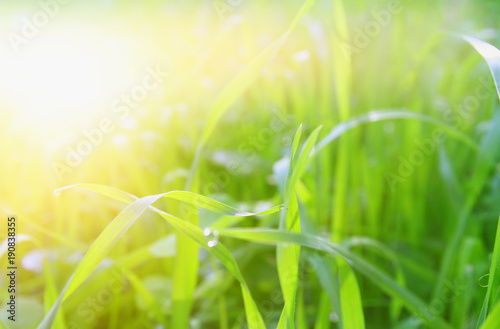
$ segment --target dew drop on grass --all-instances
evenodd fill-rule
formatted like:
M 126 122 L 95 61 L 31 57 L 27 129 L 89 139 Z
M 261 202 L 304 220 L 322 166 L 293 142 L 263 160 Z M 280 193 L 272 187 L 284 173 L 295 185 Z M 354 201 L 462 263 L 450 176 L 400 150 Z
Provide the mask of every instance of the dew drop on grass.
M 337 323 L 339 321 L 339 317 L 337 313 L 333 312 L 331 313 L 330 313 L 329 317 L 331 322 L 333 323 Z
M 482 276 L 481 276 L 478 281 L 479 286 L 484 287 L 482 288 L 486 288 L 488 287 L 489 275 L 490 274 L 486 274 Z
M 210 247 L 211 248 L 216 246 L 218 242 L 219 238 L 219 234 L 218 231 L 214 230 L 212 230 L 209 228 L 205 228 L 204 233 L 205 239 L 206 237 L 208 247 Z

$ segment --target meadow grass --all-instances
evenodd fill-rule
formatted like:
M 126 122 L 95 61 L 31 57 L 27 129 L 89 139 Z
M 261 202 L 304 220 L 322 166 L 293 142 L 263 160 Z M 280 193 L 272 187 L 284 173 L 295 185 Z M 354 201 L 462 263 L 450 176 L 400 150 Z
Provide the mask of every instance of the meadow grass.
M 82 165 L 59 181 L 50 174 L 41 140 L 5 125 L 16 120 L 4 113 L 1 125 L 18 144 L 0 143 L 0 154 L 13 157 L 22 146 L 22 165 L 0 165 L 8 196 L 0 199 L 3 214 L 16 214 L 23 227 L 18 240 L 24 268 L 20 284 L 19 323 L 13 327 L 2 313 L 0 328 L 253 328 L 375 329 L 462 328 L 494 329 L 500 327 L 499 286 L 500 228 L 499 112 L 500 52 L 494 1 L 437 2 L 432 5 L 401 1 L 393 13 L 388 2 L 312 0 L 286 3 L 234 3 L 222 17 L 208 16 L 195 1 L 172 5 L 189 23 L 209 29 L 210 38 L 191 54 L 163 54 L 173 63 L 163 98 L 136 110 L 134 129 L 121 128 L 114 134 L 126 142 L 104 141 Z M 154 49 L 172 49 L 180 20 L 173 20 Z M 155 18 L 159 2 L 149 2 L 140 13 Z M 124 15 L 138 9 L 131 3 L 120 4 Z M 379 32 L 370 37 L 365 31 L 378 25 Z M 219 1 L 203 3 L 213 10 Z M 30 259 L 39 259 L 41 264 L 30 265 Z M 4 257 L 5 245 L 0 246 L 0 257 Z M 142 20 L 129 22 L 139 28 Z M 211 19 L 217 24 L 202 23 Z

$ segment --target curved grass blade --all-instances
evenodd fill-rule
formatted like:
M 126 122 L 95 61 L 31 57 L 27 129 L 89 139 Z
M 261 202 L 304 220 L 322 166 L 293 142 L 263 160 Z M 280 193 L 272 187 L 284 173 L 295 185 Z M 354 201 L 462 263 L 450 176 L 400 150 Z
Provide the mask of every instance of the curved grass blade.
M 262 69 L 272 58 L 279 50 L 285 42 L 287 38 L 303 15 L 308 11 L 314 2 L 314 0 L 306 0 L 291 24 L 282 36 L 276 41 L 270 45 L 240 70 L 219 95 L 210 109 L 208 119 L 203 132 L 197 145 L 195 155 L 190 170 L 185 189 L 198 191 L 197 187 L 199 182 L 199 177 L 198 168 L 202 150 L 220 119 L 230 106 L 258 77 Z M 197 251 L 194 245 L 180 236 L 177 247 L 179 251 L 176 257 L 176 267 L 174 271 L 174 307 L 175 308 L 173 322 L 174 326 L 187 326 L 188 318 L 196 282 L 196 274 L 198 266 Z M 196 216 L 190 221 L 197 225 L 199 223 Z M 177 302 L 179 300 L 186 302 Z
M 498 305 L 497 303 L 488 317 L 487 317 L 485 322 L 479 327 L 477 328 L 484 329 L 496 329 L 500 328 L 500 303 L 498 303 Z
M 219 231 L 220 236 L 232 237 L 254 242 L 273 245 L 281 243 L 294 243 L 306 247 L 342 257 L 356 270 L 393 298 L 400 299 L 407 309 L 427 323 L 430 328 L 441 329 L 451 329 L 451 326 L 441 318 L 432 314 L 428 310 L 428 305 L 404 287 L 402 287 L 393 279 L 373 265 L 338 244 L 329 241 L 309 234 L 299 234 L 279 230 L 267 229 L 224 229 Z
M 210 198 L 193 192 L 185 191 L 171 191 L 162 194 L 164 198 L 172 199 L 188 203 L 194 206 L 198 207 L 223 215 L 237 217 L 242 217 L 262 215 L 272 214 L 280 211 L 283 207 L 283 205 L 279 205 L 263 211 L 254 213 L 242 211 Z M 113 198 L 113 193 L 101 185 L 81 183 L 80 184 L 76 184 L 57 189 L 55 193 L 59 193 L 64 190 L 72 188 L 79 188 L 88 189 L 102 194 L 109 197 Z M 125 192 L 119 195 L 120 199 L 116 200 L 128 203 L 137 199 L 137 198 Z
M 496 272 L 500 263 L 500 218 L 499 218 L 495 240 L 494 248 L 489 273 L 488 286 L 484 302 L 479 319 L 477 324 L 477 328 L 480 328 L 487 318 L 490 311 L 494 309 L 497 298 L 498 291 L 500 287 L 500 273 Z
M 488 43 L 476 38 L 470 36 L 464 35 L 460 35 L 463 39 L 469 43 L 485 60 L 489 68 L 492 75 L 497 92 L 499 98 L 500 100 L 500 90 L 499 86 L 500 80 L 500 50 Z
M 168 197 L 168 192 L 138 199 L 128 193 L 115 189 L 99 185 L 95 191 L 101 192 L 105 195 L 121 201 L 132 199 L 130 204 L 102 231 L 78 266 L 48 314 L 38 328 L 50 328 L 61 304 L 70 294 L 78 288 L 110 251 L 119 238 L 131 227 L 144 211 L 150 207 L 155 202 L 164 197 Z M 207 246 L 203 231 L 198 227 L 188 222 L 156 209 L 152 209 L 166 219 L 173 226 L 201 246 L 205 248 L 221 261 L 240 282 L 250 328 L 265 328 L 262 318 L 246 284 L 231 254 L 222 244 L 218 243 L 212 247 Z M 93 190 L 94 184 L 78 184 L 71 186 Z M 188 199 L 195 205 L 196 201 L 192 199 Z M 193 197 L 194 193 L 190 193 L 186 195 Z
M 417 120 L 438 126 L 451 136 L 463 142 L 474 150 L 478 150 L 478 145 L 469 137 L 465 134 L 457 130 L 445 123 L 432 117 L 418 113 L 409 111 L 395 110 L 378 110 L 365 113 L 340 123 L 330 130 L 327 135 L 319 142 L 314 153 L 316 154 L 326 146 L 347 131 L 367 123 L 387 120 L 402 119 L 408 119 Z

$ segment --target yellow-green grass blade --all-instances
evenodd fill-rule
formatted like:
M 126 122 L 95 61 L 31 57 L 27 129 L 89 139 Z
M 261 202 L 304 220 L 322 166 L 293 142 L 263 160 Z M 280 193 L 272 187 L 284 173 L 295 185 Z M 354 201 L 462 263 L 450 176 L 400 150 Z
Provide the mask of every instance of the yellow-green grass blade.
M 456 251 L 465 233 L 471 211 L 477 201 L 482 190 L 487 182 L 491 170 L 494 166 L 494 158 L 499 152 L 499 146 L 498 141 L 500 138 L 500 112 L 495 112 L 492 121 L 491 127 L 481 140 L 479 153 L 475 162 L 472 173 L 471 182 L 467 189 L 468 193 L 465 202 L 458 217 L 456 227 L 454 232 L 448 243 L 441 263 L 441 267 L 434 291 L 434 298 L 436 298 L 443 289 L 446 280 L 450 272 L 452 266 Z
M 340 294 L 341 308 L 343 323 L 343 329 L 364 329 L 365 325 L 363 309 L 359 286 L 355 275 L 349 264 L 342 258 L 338 258 L 336 259 L 338 270 Z
M 297 182 L 305 170 L 308 157 L 309 157 L 320 132 L 321 126 L 314 130 L 304 144 L 299 154 L 295 157 L 303 126 L 299 126 L 294 139 L 292 150 L 292 156 L 290 160 L 288 176 L 285 186 L 284 201 L 285 206 L 281 214 L 280 223 L 280 229 L 300 233 L 301 227 L 299 210 L 295 188 Z M 295 328 L 295 308 L 298 283 L 298 277 L 300 250 L 300 246 L 291 244 L 293 245 L 278 245 L 276 250 L 277 254 L 277 264 L 280 283 L 283 292 L 285 303 L 284 311 L 286 311 L 286 328 Z
M 44 310 L 46 314 L 50 311 L 50 307 L 57 301 L 58 297 L 58 293 L 55 280 L 51 272 L 50 267 L 47 263 L 45 259 L 43 259 L 43 271 L 45 280 L 44 301 Z M 59 312 L 55 318 L 54 324 L 52 329 L 64 329 L 66 328 L 64 316 L 63 312 Z
M 486 321 L 479 327 L 477 328 L 484 329 L 496 329 L 500 328 L 500 303 L 497 303 L 489 315 L 486 319 Z
M 289 27 L 280 38 L 266 48 L 251 61 L 242 68 L 216 99 L 210 110 L 208 120 L 201 138 L 199 145 L 204 145 L 208 140 L 218 122 L 228 108 L 258 77 L 263 67 L 268 63 L 284 44 L 288 36 L 297 24 L 300 19 L 310 8 L 315 0 L 307 0 L 303 5 Z
M 497 298 L 498 289 L 500 288 L 500 275 L 497 270 L 500 263 L 500 218 L 497 225 L 497 228 L 494 247 L 490 268 L 489 273 L 488 286 L 484 302 L 479 319 L 477 324 L 477 328 L 480 328 L 487 318 L 490 311 L 494 309 Z
M 168 197 L 166 193 L 146 197 L 139 199 L 127 193 L 116 189 L 100 186 L 96 191 L 104 191 L 104 195 L 121 201 L 132 202 L 106 227 L 93 244 L 77 268 L 48 314 L 38 328 L 50 328 L 61 304 L 73 291 L 77 289 L 109 252 L 117 241 L 139 217 L 139 216 L 155 202 L 164 197 Z M 251 328 L 265 328 L 261 316 L 246 284 L 231 254 L 222 244 L 218 243 L 209 247 L 203 231 L 198 227 L 188 222 L 156 209 L 152 208 L 169 222 L 173 226 L 199 245 L 205 248 L 221 261 L 240 282 L 244 299 L 248 322 Z M 183 199 L 191 201 L 193 205 L 204 206 L 210 203 L 212 207 L 219 204 L 205 199 L 203 204 L 198 204 L 194 197 L 194 193 L 187 193 L 191 198 Z M 76 187 L 92 190 L 95 185 L 91 184 L 77 184 Z M 245 216 L 240 211 L 237 216 Z
M 298 269 L 300 253 L 300 247 L 296 245 L 286 245 L 276 247 L 277 266 L 279 279 L 285 303 L 279 321 L 277 329 L 294 328 L 295 299 L 298 280 Z M 290 188 L 290 178 L 293 174 L 296 151 L 300 142 L 302 131 L 302 124 L 297 129 L 292 145 L 292 154 L 289 162 L 288 171 L 285 184 L 284 197 L 284 202 L 285 206 L 280 218 L 279 228 L 289 230 L 296 232 L 300 232 L 300 225 L 298 206 L 296 195 L 293 191 L 293 187 Z
M 360 237 L 356 236 L 347 239 L 341 244 L 349 249 L 353 247 L 360 246 L 366 247 L 366 250 L 370 252 L 374 252 L 379 254 L 391 262 L 395 272 L 395 279 L 400 286 L 406 287 L 406 279 L 401 265 L 398 259 L 396 254 L 389 248 L 380 242 L 370 238 L 366 237 Z M 391 320 L 395 322 L 399 316 L 402 309 L 402 305 L 400 301 L 396 299 L 391 301 L 390 312 Z
M 242 217 L 273 214 L 280 211 L 283 207 L 283 205 L 279 205 L 263 211 L 254 213 L 239 210 L 223 203 L 197 193 L 186 191 L 171 191 L 163 194 L 163 197 L 184 202 L 222 215 L 238 217 Z M 102 193 L 103 195 L 114 198 L 113 195 L 108 189 L 103 188 L 103 186 L 96 184 L 90 184 L 82 183 L 80 184 L 73 184 L 56 190 L 56 194 L 64 190 L 72 188 L 79 188 L 91 190 L 101 193 L 102 191 L 106 191 L 106 194 Z M 123 195 L 119 195 L 120 199 L 115 198 L 120 201 L 129 203 L 132 200 L 136 200 L 137 198 L 125 192 Z
M 285 302 L 284 311 L 287 315 L 284 318 L 286 324 L 285 328 L 294 328 L 295 310 L 295 304 L 298 282 L 299 261 L 300 253 L 300 246 L 294 244 L 284 245 L 277 245 L 276 254 L 277 252 L 277 264 L 279 279 Z M 286 213 L 286 229 L 290 231 L 300 233 L 300 217 L 295 193 L 292 192 L 291 199 L 283 213 Z
M 407 309 L 427 323 L 428 327 L 438 329 L 451 329 L 451 326 L 441 318 L 429 312 L 428 305 L 410 291 L 405 288 L 400 286 L 395 280 L 379 269 L 359 256 L 349 251 L 340 245 L 313 235 L 302 233 L 300 234 L 278 230 L 268 229 L 223 229 L 219 231 L 220 236 L 232 237 L 254 242 L 273 245 L 284 243 L 293 243 L 330 254 L 339 256 L 346 260 L 352 267 L 386 293 L 394 298 L 400 299 Z
M 298 146 L 300 142 L 300 137 L 301 139 L 303 125 L 301 124 L 300 124 L 296 132 L 293 142 L 292 150 L 292 154 L 291 159 L 293 160 L 295 157 L 296 152 L 298 148 Z M 292 167 L 293 166 L 290 166 L 290 170 Z
M 500 99 L 500 50 L 488 43 L 476 38 L 469 36 L 465 35 L 461 35 L 461 37 L 474 47 L 477 52 L 483 57 L 487 64 L 489 68 L 493 78 L 499 99 Z
M 359 126 L 372 122 L 377 122 L 386 120 L 405 119 L 416 120 L 434 125 L 440 128 L 450 136 L 462 142 L 476 151 L 479 149 L 478 144 L 465 134 L 455 129 L 446 123 L 442 121 L 426 115 L 410 111 L 396 110 L 378 110 L 365 113 L 338 124 L 328 132 L 328 133 L 323 139 L 319 141 L 315 151 L 315 155 L 326 146 L 348 131 Z
M 473 169 L 473 176 L 471 179 L 472 184 L 468 188 L 469 192 L 465 203 L 459 216 L 456 228 L 446 248 L 437 282 L 435 286 L 434 295 L 434 299 L 442 290 L 446 279 L 452 266 L 455 251 L 459 245 L 465 231 L 468 221 L 469 213 L 476 202 L 482 189 L 487 181 L 489 172 L 494 163 L 494 156 L 499 152 L 498 141 L 500 137 L 500 113 L 496 110 L 492 119 L 492 124 L 489 130 L 483 137 L 480 144 L 480 148 L 476 163 Z M 491 72 L 497 93 L 500 100 L 500 50 L 489 44 L 476 38 L 464 35 L 459 35 L 468 43 L 481 55 L 486 62 Z
M 306 141 L 300 153 L 297 157 L 297 161 L 292 157 L 292 161 L 296 164 L 292 167 L 292 162 L 289 167 L 292 168 L 291 176 L 288 176 L 285 191 L 285 205 L 295 187 L 298 181 L 302 175 L 306 168 L 307 162 L 311 154 L 311 152 L 315 144 L 321 130 L 322 126 L 319 126 L 314 130 Z

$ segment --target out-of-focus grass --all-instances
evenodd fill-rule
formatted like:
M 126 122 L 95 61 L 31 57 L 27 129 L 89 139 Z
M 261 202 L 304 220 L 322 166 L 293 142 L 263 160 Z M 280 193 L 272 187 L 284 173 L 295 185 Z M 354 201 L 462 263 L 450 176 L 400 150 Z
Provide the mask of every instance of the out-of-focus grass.
M 491 75 L 498 78 L 499 51 L 488 45 L 499 46 L 497 14 L 500 4 L 495 1 L 470 1 L 402 2 L 318 0 L 300 20 L 293 21 L 304 2 L 216 1 L 159 2 L 99 1 L 61 5 L 58 14 L 14 56 L 7 40 L 0 48 L 0 70 L 8 72 L 9 59 L 27 56 L 50 36 L 79 25 L 78 36 L 87 28 L 108 37 L 98 47 L 122 49 L 128 65 L 122 72 L 129 79 L 112 86 L 102 104 L 72 118 L 69 110 L 56 118 L 42 116 L 48 104 L 36 104 L 35 111 L 23 107 L 22 99 L 37 95 L 28 84 L 5 74 L 0 79 L 0 126 L 4 137 L 0 144 L 1 210 L 5 215 L 17 215 L 21 233 L 32 242 L 19 242 L 19 323 L 14 327 L 1 312 L 2 323 L 9 328 L 130 328 L 332 328 L 496 328 L 498 323 L 497 286 L 499 190 L 498 93 Z M 167 73 L 161 83 L 122 117 L 110 105 L 141 82 L 149 64 Z M 110 118 L 114 127 L 76 166 L 58 176 L 53 163 L 67 164 L 66 158 L 103 118 Z M 19 17 L 41 10 L 38 3 L 0 3 L 2 31 L 20 32 Z M 53 190 L 77 183 L 97 193 L 66 191 L 55 197 Z M 281 204 L 286 207 L 279 214 L 251 215 Z M 74 103 L 86 102 L 85 89 Z M 0 299 L 4 301 L 8 293 L 2 287 Z

